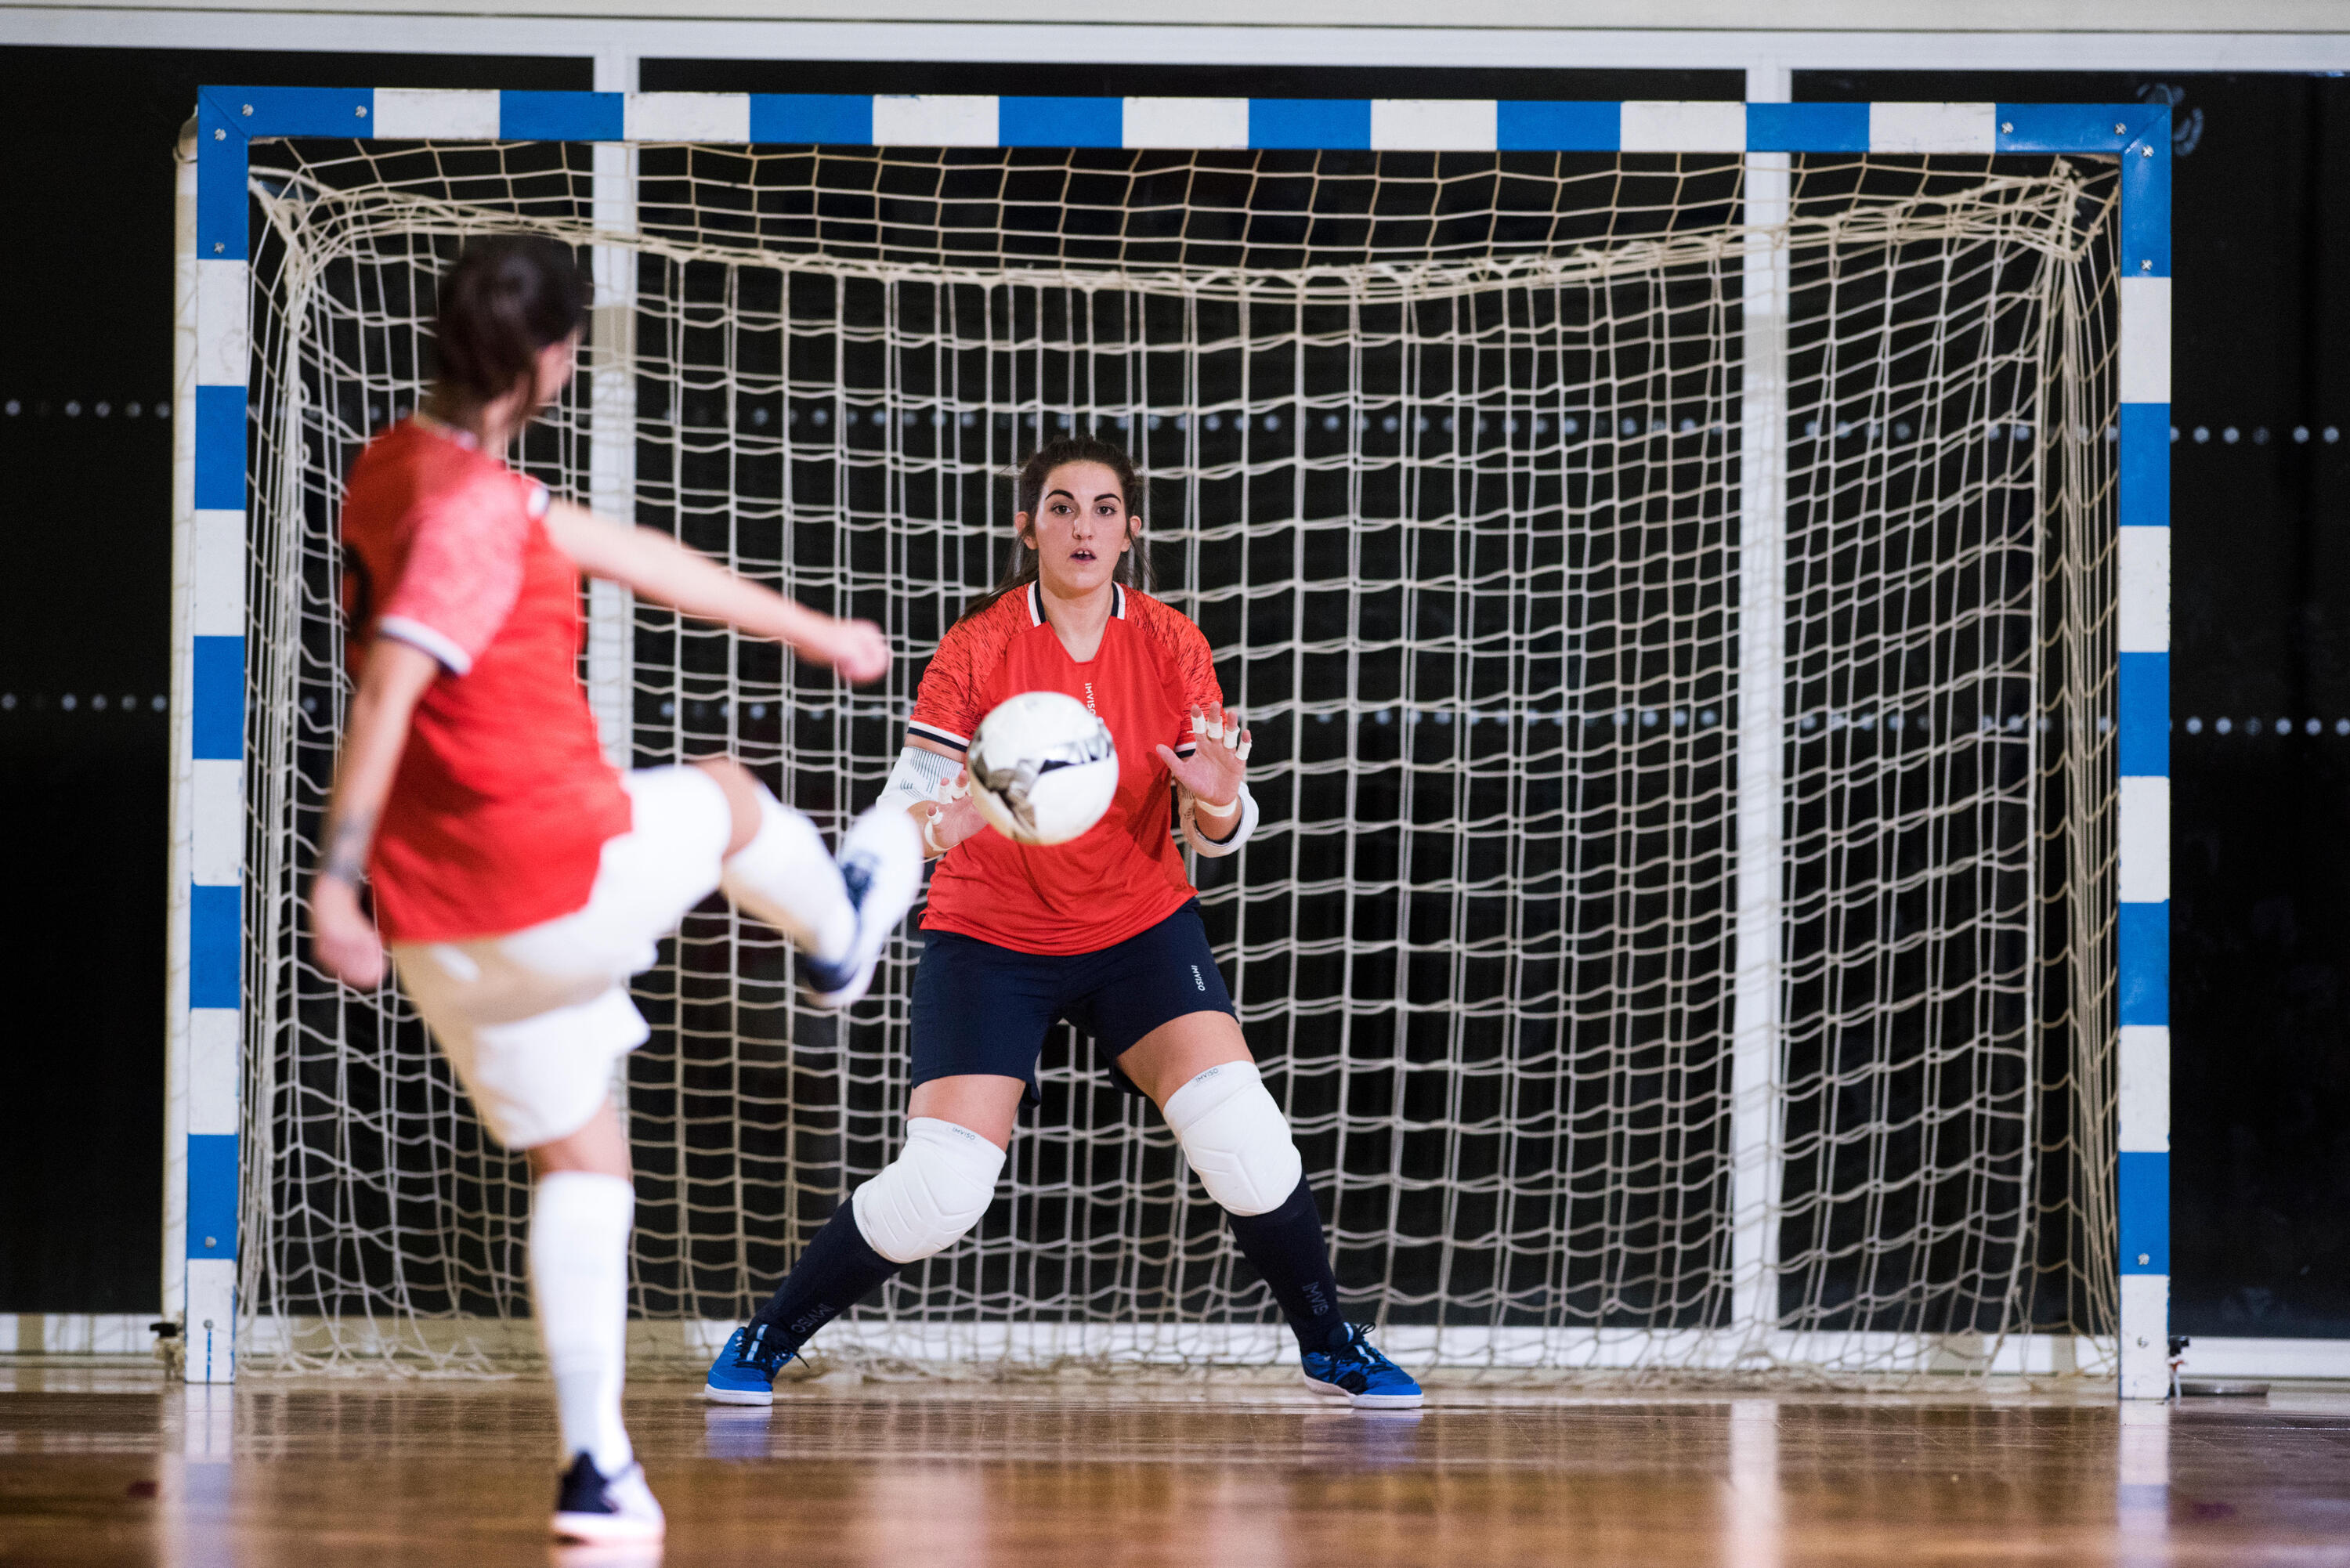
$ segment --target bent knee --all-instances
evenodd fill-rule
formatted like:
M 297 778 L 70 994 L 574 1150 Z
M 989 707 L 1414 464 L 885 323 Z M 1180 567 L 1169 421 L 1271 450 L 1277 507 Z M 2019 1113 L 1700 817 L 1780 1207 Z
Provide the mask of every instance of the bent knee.
M 858 1231 L 876 1252 L 893 1263 L 909 1264 L 946 1249 L 973 1227 L 986 1211 L 1006 1153 L 968 1127 L 930 1117 L 912 1117 L 908 1121 L 906 1145 L 895 1160 L 850 1195 Z
M 724 854 L 729 857 L 740 852 L 757 835 L 763 820 L 762 798 L 767 792 L 749 769 L 728 756 L 698 759 L 689 764 L 703 772 L 717 784 L 727 799 L 731 821 L 730 835 Z
M 1284 1115 L 1263 1085 L 1259 1069 L 1251 1062 L 1223 1064 L 1197 1075 L 1170 1096 L 1162 1109 L 1188 1159 L 1211 1198 L 1232 1214 L 1245 1217 L 1270 1212 L 1292 1196 L 1303 1176 L 1303 1164 Z

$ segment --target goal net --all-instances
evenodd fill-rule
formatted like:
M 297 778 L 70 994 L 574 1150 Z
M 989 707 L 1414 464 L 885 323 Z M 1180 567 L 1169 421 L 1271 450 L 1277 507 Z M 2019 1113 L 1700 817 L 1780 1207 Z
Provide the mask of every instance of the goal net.
M 1159 591 L 1205 629 L 1229 700 L 1249 716 L 1263 828 L 1242 856 L 1193 867 L 1250 1043 L 1296 1128 L 1350 1307 L 1409 1364 L 1847 1374 L 1987 1368 L 2027 1335 L 2110 1365 L 2117 1287 L 2114 1232 L 2114 165 L 2089 159 L 641 146 L 617 210 L 585 144 L 255 141 L 243 1334 L 245 1366 L 482 1367 L 529 1354 L 524 1162 L 490 1141 L 397 993 L 355 996 L 313 965 L 299 914 L 348 691 L 338 599 L 340 482 L 368 436 L 412 408 L 432 370 L 434 279 L 471 236 L 551 233 L 595 258 L 607 296 L 579 380 L 515 455 L 562 493 L 625 473 L 634 516 L 816 607 L 881 622 L 899 653 L 887 681 L 852 691 L 763 646 L 650 605 L 620 606 L 594 673 L 613 749 L 640 766 L 727 752 L 832 833 L 879 793 L 929 651 L 1009 552 L 1011 470 L 1042 438 L 1089 430 L 1134 453 Z M 653 1033 L 621 1085 L 639 1177 L 631 1307 L 638 1353 L 702 1354 L 764 1297 L 838 1200 L 892 1157 L 904 1114 L 913 921 L 847 1019 L 808 1011 L 776 935 L 712 900 L 635 984 Z M 1287 1334 L 1154 1110 L 1109 1088 L 1062 1028 L 984 1223 L 812 1343 L 818 1364 L 1274 1363 Z M 1760 275 L 1784 303 L 1780 338 L 1749 302 Z M 1745 200 L 1767 178 L 1787 199 L 1757 227 Z

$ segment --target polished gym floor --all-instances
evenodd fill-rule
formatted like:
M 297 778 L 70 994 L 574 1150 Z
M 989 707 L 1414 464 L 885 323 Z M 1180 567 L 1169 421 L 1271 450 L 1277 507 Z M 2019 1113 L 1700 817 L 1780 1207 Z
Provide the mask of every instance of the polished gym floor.
M 1499 1564 L 2158 1563 L 2350 1563 L 2350 1389 L 2282 1388 L 2267 1398 L 2120 1408 L 2098 1390 L 1964 1384 L 1887 1393 L 1648 1393 L 1570 1385 L 1535 1389 L 1468 1381 L 1434 1384 L 1425 1412 L 1368 1416 L 1261 1379 L 1006 1386 L 833 1382 L 788 1386 L 772 1411 L 705 1407 L 681 1376 L 632 1385 L 628 1419 L 671 1525 L 666 1552 L 551 1548 L 544 1538 L 556 1459 L 549 1399 L 536 1381 L 250 1380 L 234 1388 L 186 1389 L 140 1364 L 0 1357 L 0 1564 L 911 1564 L 925 1568 L 1010 1564 Z

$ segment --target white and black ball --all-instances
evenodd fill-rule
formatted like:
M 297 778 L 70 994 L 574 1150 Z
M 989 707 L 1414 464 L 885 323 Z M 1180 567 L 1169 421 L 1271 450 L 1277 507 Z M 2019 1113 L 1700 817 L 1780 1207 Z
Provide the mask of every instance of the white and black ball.
M 1118 765 L 1113 740 L 1106 725 L 1076 699 L 1059 691 L 1027 691 L 1006 700 L 986 714 L 972 740 L 966 759 L 972 800 L 990 826 L 1018 843 L 1041 846 L 1062 844 L 1081 836 L 1097 823 L 1109 805 L 1118 780 Z

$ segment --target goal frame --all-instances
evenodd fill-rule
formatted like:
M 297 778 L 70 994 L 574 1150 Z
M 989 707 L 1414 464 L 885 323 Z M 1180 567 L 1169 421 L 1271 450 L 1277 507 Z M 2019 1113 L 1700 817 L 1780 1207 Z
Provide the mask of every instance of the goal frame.
M 2168 1158 L 2170 115 L 2167 105 L 894 96 L 204 87 L 178 184 L 167 1004 L 161 1316 L 180 1330 L 189 1383 L 234 1380 L 242 1084 L 249 373 L 249 142 L 269 137 L 591 142 L 597 228 L 632 228 L 636 143 L 1704 153 L 1756 155 L 1744 196 L 1750 230 L 1784 220 L 1790 153 L 2095 154 L 2120 158 L 2116 469 L 2117 983 L 2119 1397 L 2160 1399 L 2168 1393 Z M 1742 456 L 1740 505 L 1740 686 L 1769 696 L 1742 706 L 1731 1098 L 1731 1243 L 1741 1321 L 1764 1309 L 1779 1096 L 1784 440 L 1753 440 L 1785 425 L 1785 253 L 1751 244 L 1745 255 Z M 617 512 L 633 493 L 634 441 L 598 439 L 632 417 L 628 359 L 605 347 L 592 364 L 590 501 Z M 589 680 L 600 718 L 625 680 L 626 596 L 599 586 L 589 610 Z M 598 345 L 611 345 L 633 318 L 628 270 L 598 254 Z M 1993 1370 L 2043 1370 L 2073 1364 L 2069 1346 L 2005 1358 Z

